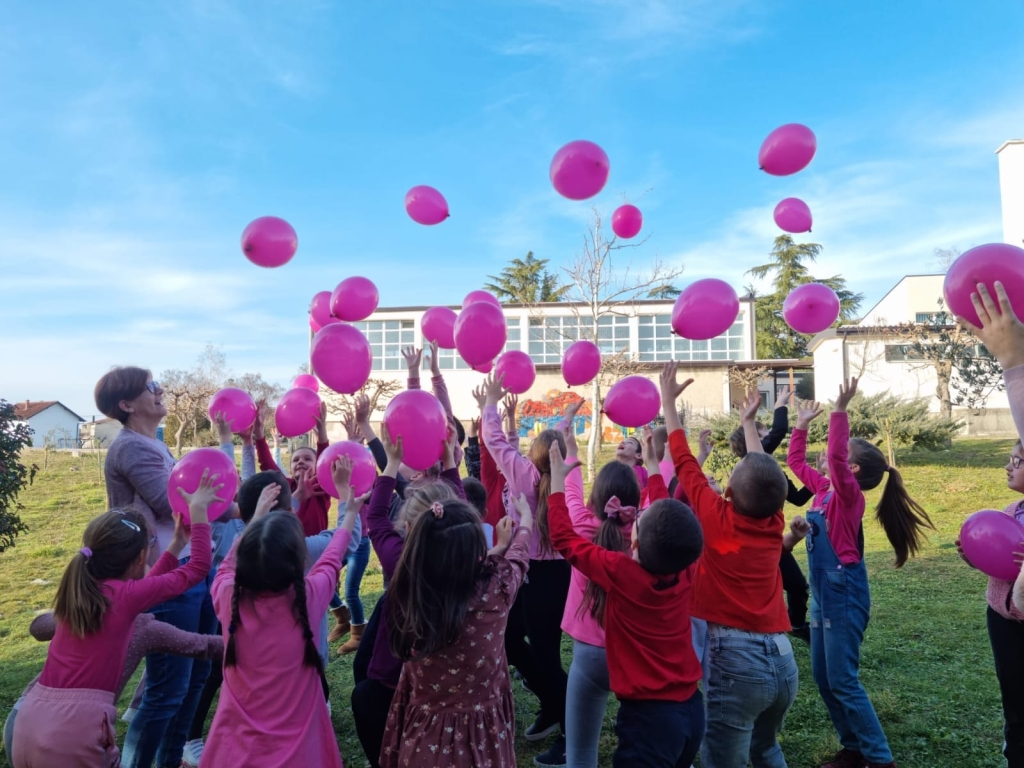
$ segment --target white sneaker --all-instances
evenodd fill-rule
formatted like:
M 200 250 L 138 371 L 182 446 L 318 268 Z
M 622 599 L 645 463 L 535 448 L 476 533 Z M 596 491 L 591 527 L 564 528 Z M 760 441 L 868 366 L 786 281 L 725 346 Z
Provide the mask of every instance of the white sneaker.
M 137 708 L 132 707 L 128 707 L 120 718 L 122 722 L 128 723 L 132 722 L 137 713 Z
M 198 768 L 203 752 L 204 744 L 202 739 L 187 741 L 184 747 L 182 761 L 182 768 Z

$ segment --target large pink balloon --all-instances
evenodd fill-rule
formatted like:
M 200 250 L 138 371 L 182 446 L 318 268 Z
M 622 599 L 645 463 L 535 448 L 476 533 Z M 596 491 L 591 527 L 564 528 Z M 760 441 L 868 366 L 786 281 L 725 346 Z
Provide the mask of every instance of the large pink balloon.
M 1015 581 L 1022 568 L 1014 562 L 1014 552 L 1020 550 L 1024 544 L 1024 528 L 1014 517 L 995 510 L 983 510 L 970 515 L 963 523 L 960 534 L 961 546 L 968 561 L 979 570 L 991 577 L 1007 581 Z
M 210 401 L 209 410 L 211 421 L 215 419 L 218 412 L 223 415 L 232 432 L 236 433 L 244 431 L 253 425 L 257 416 L 257 408 L 251 396 L 244 390 L 232 387 L 227 387 L 216 392 Z
M 487 302 L 479 301 L 465 307 L 459 315 L 455 325 L 454 336 L 458 352 L 469 365 L 475 367 L 492 361 L 502 350 L 505 344 L 507 335 L 506 320 L 501 309 Z
M 251 262 L 259 266 L 270 268 L 279 267 L 290 261 L 296 253 L 298 245 L 296 232 L 287 221 L 274 216 L 264 216 L 256 219 L 249 224 L 242 233 L 241 246 L 244 254 Z
M 643 220 L 642 213 L 636 206 L 628 204 L 621 206 L 614 211 L 612 218 L 612 228 L 615 235 L 621 238 L 626 239 L 632 238 L 640 232 Z
M 569 143 L 558 150 L 550 165 L 550 179 L 557 192 L 567 198 L 574 200 L 583 200 L 595 196 L 604 188 L 610 174 L 610 163 L 607 155 L 602 148 L 590 141 L 578 140 Z
M 674 305 L 671 323 L 674 331 L 682 337 L 693 340 L 706 340 L 714 338 L 726 332 L 736 320 L 739 312 L 739 299 L 734 289 L 726 282 L 713 278 L 709 278 L 694 282 L 681 292 Z
M 587 340 L 580 340 L 571 344 L 565 351 L 562 362 L 562 372 L 565 380 L 569 386 L 578 386 L 590 383 L 599 373 L 602 361 L 600 349 L 594 342 Z
M 969 295 L 975 291 L 978 283 L 984 283 L 993 299 L 997 301 L 994 282 L 1000 281 L 1006 291 L 1015 315 L 1019 318 L 1024 318 L 1024 249 L 1011 244 L 994 243 L 977 246 L 967 251 L 957 258 L 947 271 L 943 288 L 947 308 L 953 315 L 962 317 L 977 326 L 980 322 Z
M 403 438 L 403 462 L 413 469 L 420 471 L 428 469 L 439 461 L 443 452 L 443 444 L 447 435 L 448 424 L 445 412 L 439 401 L 430 393 L 423 390 L 406 390 L 396 395 L 389 403 L 382 418 L 392 441 Z
M 296 377 L 292 384 L 292 388 L 303 388 L 308 389 L 316 393 L 319 391 L 319 383 L 316 377 L 311 374 L 301 374 Z
M 373 282 L 364 277 L 355 276 L 347 278 L 340 283 L 331 294 L 330 307 L 332 315 L 342 321 L 353 322 L 364 320 L 376 310 L 379 302 L 379 291 Z
M 436 306 L 426 310 L 421 320 L 421 329 L 426 341 L 438 343 L 439 348 L 446 349 L 455 349 L 454 329 L 457 318 L 457 314 L 448 307 Z
M 319 380 L 336 392 L 343 394 L 355 394 L 368 380 L 372 366 L 372 351 L 369 343 L 363 334 L 353 326 L 343 323 L 325 326 L 315 335 L 311 347 L 310 357 L 313 370 Z
M 316 465 L 316 476 L 321 489 L 334 498 L 340 498 L 330 468 L 335 460 L 343 456 L 348 456 L 352 461 L 352 472 L 350 484 L 354 489 L 356 495 L 360 496 L 370 490 L 376 476 L 376 465 L 370 452 L 367 448 L 353 441 L 344 441 L 330 444 L 318 458 Z
M 803 233 L 811 231 L 812 221 L 811 211 L 805 202 L 797 198 L 786 198 L 778 203 L 773 214 L 775 223 L 783 230 L 790 233 Z
M 535 365 L 527 353 L 517 350 L 508 350 L 497 359 L 494 372 L 497 379 L 504 375 L 503 385 L 506 389 L 514 394 L 519 395 L 526 393 L 534 384 L 536 377 Z
M 501 309 L 501 302 L 492 294 L 484 290 L 474 290 L 467 294 L 464 299 L 462 305 L 463 309 L 474 303 L 483 302 L 489 303 Z
M 659 390 L 653 381 L 642 376 L 635 375 L 625 377 L 612 385 L 605 398 L 603 411 L 616 425 L 634 428 L 647 425 L 657 417 L 661 404 Z
M 286 392 L 280 399 L 275 410 L 275 422 L 277 430 L 284 436 L 291 438 L 305 434 L 315 428 L 321 402 L 317 393 L 304 387 L 296 387 Z
M 836 293 L 829 287 L 821 283 L 809 283 L 796 287 L 786 298 L 783 305 L 783 316 L 787 324 L 798 333 L 809 334 L 817 334 L 831 327 L 840 315 L 840 301 Z
M 405 207 L 408 214 L 413 220 L 422 225 L 435 225 L 440 223 L 450 216 L 447 202 L 439 191 L 429 186 L 421 185 L 409 190 L 405 197 Z
M 339 321 L 331 313 L 331 303 L 332 291 L 319 291 L 313 298 L 310 307 L 310 314 L 312 318 L 317 323 L 318 328 Z
M 477 366 L 473 366 L 473 370 L 486 375 L 491 373 L 494 369 L 494 361 L 488 361 Z
M 216 495 L 224 501 L 214 502 L 208 509 L 208 516 L 211 521 L 218 519 L 231 508 L 239 485 L 239 480 L 235 464 L 225 453 L 215 448 L 201 448 L 189 452 L 175 464 L 168 479 L 167 494 L 172 510 L 181 515 L 186 526 L 191 523 L 188 504 L 178 493 L 178 488 L 182 488 L 189 494 L 197 491 L 204 471 L 209 470 L 211 476 L 217 475 L 214 484 L 224 484 Z
M 812 130 L 801 124 L 792 123 L 784 125 L 772 131 L 764 141 L 759 151 L 759 162 L 760 168 L 771 175 L 784 176 L 799 172 L 810 163 L 816 152 L 816 138 Z

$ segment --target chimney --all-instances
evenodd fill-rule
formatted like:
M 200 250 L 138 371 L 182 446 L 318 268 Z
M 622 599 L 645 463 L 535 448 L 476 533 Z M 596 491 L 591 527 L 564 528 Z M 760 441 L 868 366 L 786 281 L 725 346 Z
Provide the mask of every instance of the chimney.
M 1024 139 L 1008 140 L 996 150 L 998 158 L 1004 242 L 1024 248 Z

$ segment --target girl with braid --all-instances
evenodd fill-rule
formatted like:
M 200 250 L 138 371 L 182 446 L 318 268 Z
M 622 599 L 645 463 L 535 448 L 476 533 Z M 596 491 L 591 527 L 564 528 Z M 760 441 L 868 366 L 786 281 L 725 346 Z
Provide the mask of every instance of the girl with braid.
M 301 523 L 294 514 L 278 511 L 263 513 L 275 506 L 280 487 L 272 483 L 263 490 L 255 516 L 223 562 L 211 589 L 215 609 L 225 633 L 224 681 L 218 705 L 200 763 L 200 767 L 232 765 L 259 766 L 320 766 L 324 768 L 343 767 L 327 705 L 323 666 L 310 618 L 324 615 L 334 591 L 359 510 L 359 504 L 348 505 L 343 522 L 318 560 L 304 577 L 308 552 Z

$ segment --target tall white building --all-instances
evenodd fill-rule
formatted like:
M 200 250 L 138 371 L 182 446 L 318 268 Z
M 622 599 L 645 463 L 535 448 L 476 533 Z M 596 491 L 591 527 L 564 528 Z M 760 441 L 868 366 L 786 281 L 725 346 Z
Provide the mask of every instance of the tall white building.
M 1024 248 L 1024 139 L 1006 141 L 995 151 L 998 157 L 1004 242 Z

